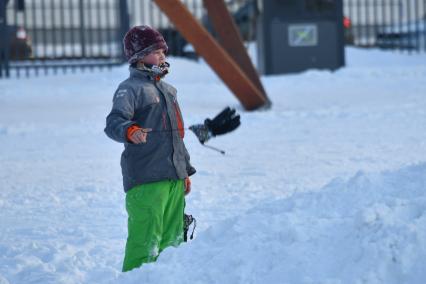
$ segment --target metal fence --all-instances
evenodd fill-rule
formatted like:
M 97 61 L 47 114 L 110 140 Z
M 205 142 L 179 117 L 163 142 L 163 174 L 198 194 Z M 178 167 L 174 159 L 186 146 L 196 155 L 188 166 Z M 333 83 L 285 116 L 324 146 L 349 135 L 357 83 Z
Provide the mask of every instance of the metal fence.
M 194 56 L 194 52 L 185 49 L 186 41 L 174 28 L 172 24 L 168 19 L 151 0 L 0 0 L 0 77 L 9 76 L 11 70 L 18 76 L 53 72 L 82 69 L 104 68 L 123 63 L 122 38 L 130 26 L 144 24 L 150 25 L 160 30 L 164 36 L 169 46 L 169 54 L 180 56 Z M 182 0 L 197 19 L 202 20 L 205 14 L 201 0 Z M 236 7 L 244 1 L 232 0 L 231 7 Z
M 56 72 L 60 69 L 65 70 L 81 68 L 108 67 L 122 62 L 122 55 L 120 41 L 129 24 L 128 19 L 125 0 L 92 0 L 88 1 L 78 0 L 15 0 L 10 1 L 0 0 L 6 6 L 2 34 L 3 61 L 0 76 L 8 74 L 8 69 L 16 71 L 17 77 L 23 73 L 27 75 L 31 73 L 37 74 L 43 70 L 45 74 L 50 71 Z
M 365 47 L 376 47 L 380 48 L 422 52 L 426 51 L 426 0 L 344 0 L 344 13 L 346 17 L 346 32 L 347 42 L 356 46 Z
M 0 0 L 0 77 L 8 76 L 12 70 L 17 76 L 25 75 L 82 69 L 104 68 L 123 63 L 121 39 L 130 26 L 144 24 L 150 25 L 160 30 L 169 45 L 171 55 L 182 56 L 196 56 L 186 41 L 175 29 L 170 21 L 158 8 L 152 0 Z M 426 0 L 343 0 L 345 19 L 345 38 L 347 44 L 363 47 L 376 47 L 390 49 L 416 51 L 426 51 Z M 230 11 L 236 21 L 246 40 L 254 40 L 258 0 L 226 0 Z M 181 0 L 196 17 L 208 28 L 209 24 L 201 0 Z M 316 0 L 320 3 L 340 0 Z

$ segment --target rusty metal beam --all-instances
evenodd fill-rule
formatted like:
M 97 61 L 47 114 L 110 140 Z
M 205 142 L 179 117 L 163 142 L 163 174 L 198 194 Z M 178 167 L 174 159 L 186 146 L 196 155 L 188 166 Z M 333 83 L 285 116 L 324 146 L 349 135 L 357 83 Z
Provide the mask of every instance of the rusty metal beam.
M 242 37 L 236 25 L 234 20 L 228 10 L 224 0 L 203 0 L 208 13 L 209 18 L 219 38 L 219 41 L 222 46 L 236 62 L 247 76 L 261 92 L 264 95 L 265 99 L 268 99 L 257 72 L 250 58 L 244 45 Z
M 158 6 L 169 18 L 182 35 L 193 45 L 198 54 L 202 56 L 211 67 L 235 95 L 247 110 L 253 110 L 262 107 L 267 101 L 262 93 L 251 81 L 232 58 L 198 21 L 189 11 L 180 0 L 153 0 Z

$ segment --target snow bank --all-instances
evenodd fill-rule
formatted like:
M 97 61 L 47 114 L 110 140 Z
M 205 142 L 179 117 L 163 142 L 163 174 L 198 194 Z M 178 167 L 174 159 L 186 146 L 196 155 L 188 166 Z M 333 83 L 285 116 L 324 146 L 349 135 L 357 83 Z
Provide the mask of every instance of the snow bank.
M 295 194 L 288 198 L 266 202 L 237 217 L 222 222 L 200 234 L 195 241 L 183 249 L 165 252 L 157 264 L 161 269 L 156 269 L 149 265 L 122 278 L 131 283 L 143 283 L 150 281 L 154 283 L 166 283 L 168 279 L 176 279 L 176 283 L 368 283 L 398 284 L 403 283 L 422 283 L 426 277 L 426 194 L 426 164 L 420 164 L 395 171 L 376 174 L 358 173 L 347 181 L 337 178 L 320 190 L 315 192 Z

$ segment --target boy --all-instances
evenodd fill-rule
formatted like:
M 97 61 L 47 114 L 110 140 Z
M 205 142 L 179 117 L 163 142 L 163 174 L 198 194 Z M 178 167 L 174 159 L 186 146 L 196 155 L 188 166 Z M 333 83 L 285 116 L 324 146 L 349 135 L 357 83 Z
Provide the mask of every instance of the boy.
M 162 34 L 148 26 L 136 26 L 129 30 L 123 39 L 125 54 L 130 65 L 130 77 L 121 83 L 114 95 L 112 109 L 106 120 L 105 133 L 112 139 L 125 145 L 121 160 L 124 189 L 126 193 L 126 209 L 128 213 L 128 235 L 123 266 L 123 272 L 139 267 L 144 263 L 155 261 L 162 250 L 169 246 L 178 246 L 183 240 L 184 195 L 192 191 L 189 176 L 196 172 L 190 163 L 190 158 L 183 141 L 184 135 L 184 125 L 176 95 L 176 89 L 161 80 L 167 73 L 168 63 L 164 60 L 168 48 Z

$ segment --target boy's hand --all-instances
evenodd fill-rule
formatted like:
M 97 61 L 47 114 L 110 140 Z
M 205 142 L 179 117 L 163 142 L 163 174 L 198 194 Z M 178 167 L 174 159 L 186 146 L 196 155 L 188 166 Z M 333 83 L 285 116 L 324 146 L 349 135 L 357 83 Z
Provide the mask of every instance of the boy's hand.
M 189 177 L 186 177 L 184 180 L 185 191 L 185 195 L 189 194 L 191 191 L 191 181 Z
M 135 144 L 147 143 L 146 142 L 146 141 L 148 133 L 152 131 L 152 129 L 150 128 L 138 128 L 136 129 L 135 129 L 129 133 L 128 137 L 131 142 Z

